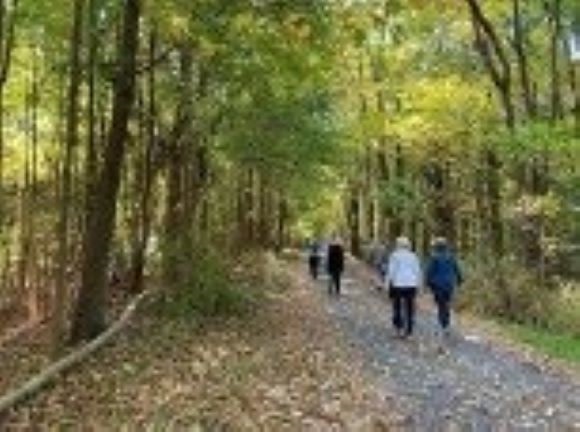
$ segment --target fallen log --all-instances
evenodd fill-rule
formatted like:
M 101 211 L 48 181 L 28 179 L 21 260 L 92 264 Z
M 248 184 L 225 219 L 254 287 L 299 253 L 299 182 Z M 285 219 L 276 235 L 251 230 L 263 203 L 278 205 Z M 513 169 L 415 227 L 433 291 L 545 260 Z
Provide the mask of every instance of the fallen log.
M 10 409 L 37 392 L 61 374 L 80 362 L 103 346 L 122 330 L 133 316 L 137 308 L 147 296 L 148 297 L 153 291 L 145 291 L 135 298 L 125 309 L 117 321 L 112 324 L 107 330 L 97 337 L 49 366 L 41 372 L 27 381 L 19 388 L 12 391 L 0 398 L 0 415 L 4 414 Z

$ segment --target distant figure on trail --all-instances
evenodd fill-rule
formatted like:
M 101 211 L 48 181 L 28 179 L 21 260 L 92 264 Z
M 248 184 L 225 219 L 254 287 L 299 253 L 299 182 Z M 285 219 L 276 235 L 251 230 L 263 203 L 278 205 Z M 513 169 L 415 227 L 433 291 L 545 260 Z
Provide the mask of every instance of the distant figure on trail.
M 426 283 L 432 292 L 438 311 L 438 320 L 444 335 L 449 336 L 449 329 L 451 313 L 451 305 L 456 287 L 462 283 L 462 274 L 456 259 L 451 250 L 446 239 L 441 237 L 433 241 L 433 248 L 432 253 L 428 262 L 426 273 Z
M 388 259 L 387 248 L 385 244 L 379 242 L 375 242 L 371 247 L 370 256 L 370 263 L 377 273 L 380 283 L 376 285 L 377 290 L 381 290 L 386 276 L 388 264 Z
M 419 259 L 415 253 L 411 250 L 411 244 L 408 238 L 404 237 L 399 237 L 396 241 L 396 246 L 389 258 L 385 284 L 388 288 L 393 310 L 392 315 L 394 328 L 398 337 L 407 337 L 412 335 L 414 326 L 415 302 L 417 291 L 421 284 L 422 280 L 422 271 Z
M 329 294 L 333 294 L 340 295 L 341 287 L 341 277 L 344 270 L 344 249 L 342 245 L 342 242 L 338 236 L 335 236 L 328 246 L 326 266 L 327 266 L 327 271 L 329 275 Z
M 315 281 L 318 277 L 318 272 L 320 264 L 321 258 L 321 245 L 316 239 L 310 242 L 308 250 L 309 255 L 308 258 L 310 274 Z

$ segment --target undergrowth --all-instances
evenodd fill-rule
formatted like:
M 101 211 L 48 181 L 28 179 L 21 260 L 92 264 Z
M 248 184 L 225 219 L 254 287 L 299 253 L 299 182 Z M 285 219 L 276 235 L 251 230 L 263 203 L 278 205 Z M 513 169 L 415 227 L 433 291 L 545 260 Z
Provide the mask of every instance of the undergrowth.
M 580 285 L 553 280 L 545 284 L 540 283 L 535 273 L 506 259 L 501 264 L 479 259 L 465 262 L 466 283 L 459 290 L 457 301 L 458 309 L 465 309 L 498 322 L 514 338 L 528 344 L 553 357 L 580 362 Z
M 188 264 L 180 282 L 166 289 L 155 307 L 157 313 L 166 318 L 196 323 L 215 319 L 238 318 L 247 318 L 258 306 L 263 297 L 262 282 L 263 278 L 260 268 L 260 260 L 245 256 L 236 262 L 221 257 L 216 253 L 207 250 L 202 254 L 197 254 Z

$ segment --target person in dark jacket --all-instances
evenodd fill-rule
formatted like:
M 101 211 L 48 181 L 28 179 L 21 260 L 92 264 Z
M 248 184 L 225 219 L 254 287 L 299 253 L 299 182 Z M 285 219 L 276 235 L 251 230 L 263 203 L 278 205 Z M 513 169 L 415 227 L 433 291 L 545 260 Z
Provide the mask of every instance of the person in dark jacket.
M 341 277 L 344 270 L 344 249 L 341 241 L 337 236 L 329 243 L 327 254 L 327 271 L 330 277 L 329 284 L 329 294 L 333 294 L 340 295 L 341 287 Z
M 432 253 L 427 266 L 426 275 L 426 283 L 432 292 L 438 311 L 438 317 L 439 323 L 445 335 L 449 335 L 449 329 L 451 314 L 451 305 L 456 288 L 462 283 L 462 274 L 459 265 L 448 244 L 445 238 L 439 238 L 435 240 Z
M 308 256 L 310 274 L 313 279 L 316 280 L 318 276 L 318 270 L 320 265 L 321 257 L 320 245 L 318 241 L 315 240 L 310 243 L 309 248 L 309 258 Z

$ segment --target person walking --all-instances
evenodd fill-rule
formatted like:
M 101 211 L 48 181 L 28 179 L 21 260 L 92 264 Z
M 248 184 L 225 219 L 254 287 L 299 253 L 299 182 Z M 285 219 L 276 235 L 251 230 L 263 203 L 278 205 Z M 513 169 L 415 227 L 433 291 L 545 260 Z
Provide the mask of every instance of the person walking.
M 415 300 L 417 293 L 422 281 L 422 271 L 419 258 L 411 249 L 411 244 L 408 238 L 404 237 L 399 237 L 396 241 L 396 246 L 389 258 L 385 284 L 389 291 L 389 296 L 392 303 L 392 320 L 397 336 L 402 337 L 406 337 L 411 336 L 413 332 L 415 311 Z
M 333 294 L 340 295 L 341 289 L 341 277 L 344 270 L 344 250 L 340 238 L 334 237 L 328 246 L 327 257 L 327 271 L 329 275 L 329 295 Z
M 426 283 L 433 295 L 434 301 L 437 307 L 438 319 L 443 335 L 448 336 L 451 316 L 451 305 L 456 287 L 462 284 L 462 273 L 457 261 L 450 248 L 446 239 L 441 237 L 435 240 L 433 244 L 433 249 L 427 265 L 426 276 Z
M 370 252 L 370 262 L 372 266 L 376 272 L 378 278 L 378 282 L 375 288 L 379 291 L 382 290 L 386 274 L 388 262 L 388 258 L 387 249 L 385 245 L 381 242 L 377 242 L 372 244 Z
M 308 259 L 309 265 L 310 275 L 315 281 L 318 277 L 318 272 L 320 264 L 321 258 L 320 244 L 317 240 L 313 240 L 309 245 L 308 251 L 309 253 Z

